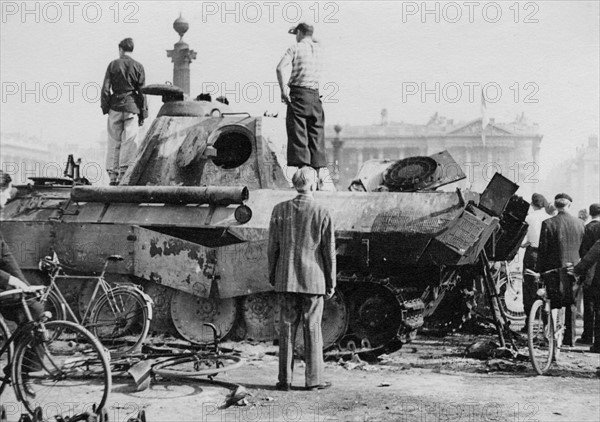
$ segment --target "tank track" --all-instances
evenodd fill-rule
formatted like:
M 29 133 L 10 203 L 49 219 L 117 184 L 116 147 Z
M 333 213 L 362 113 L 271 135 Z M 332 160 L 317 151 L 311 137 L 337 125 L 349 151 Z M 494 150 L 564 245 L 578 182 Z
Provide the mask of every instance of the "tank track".
M 337 275 L 338 287 L 343 290 L 351 290 L 355 286 L 362 286 L 362 287 L 375 285 L 379 287 L 379 292 L 385 292 L 393 301 L 393 305 L 396 309 L 388 309 L 389 312 L 399 312 L 400 317 L 394 330 L 385 341 L 387 343 L 395 341 L 399 341 L 402 343 L 407 343 L 414 339 L 417 329 L 424 324 L 423 314 L 426 306 L 420 297 L 420 292 L 417 288 L 408 286 L 400 287 L 403 283 L 400 279 L 391 277 L 378 277 L 372 274 L 362 275 L 354 273 L 350 274 L 341 273 Z M 374 341 L 370 338 L 367 338 L 367 342 L 376 347 L 380 345 L 378 341 Z M 362 309 L 370 298 L 366 298 L 361 306 Z M 353 326 L 350 326 L 348 333 L 352 335 Z M 368 288 L 367 291 L 370 292 L 377 289 Z M 358 338 L 359 342 L 363 342 L 364 338 Z M 387 307 L 392 306 L 391 300 Z

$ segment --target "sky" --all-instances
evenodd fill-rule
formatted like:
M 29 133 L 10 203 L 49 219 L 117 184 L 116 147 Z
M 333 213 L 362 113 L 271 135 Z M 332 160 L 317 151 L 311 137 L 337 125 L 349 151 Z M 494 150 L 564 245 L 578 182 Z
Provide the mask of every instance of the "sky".
M 123 2 L 37 2 L 3 1 L 0 34 L 0 76 L 2 87 L 0 130 L 38 136 L 43 143 L 92 145 L 100 140 L 107 123 L 100 110 L 99 89 L 108 63 L 118 56 L 117 42 L 129 36 L 136 42 L 133 57 L 145 66 L 147 84 L 172 81 L 172 64 L 166 53 L 179 38 L 171 26 L 180 13 L 191 25 L 184 39 L 198 55 L 191 65 L 192 95 L 211 91 L 227 95 L 235 110 L 259 114 L 268 111 L 286 115 L 276 85 L 275 66 L 295 38 L 286 31 L 301 20 L 315 25 L 315 37 L 323 46 L 325 61 L 321 84 L 327 124 L 378 124 L 382 108 L 387 108 L 390 121 L 424 124 L 435 112 L 459 122 L 479 118 L 481 91 L 485 90 L 488 114 L 500 122 L 509 122 L 524 111 L 530 123 L 537 123 L 543 136 L 540 164 L 542 174 L 559 161 L 574 154 L 576 147 L 587 143 L 588 135 L 599 133 L 599 28 L 599 5 L 598 1 L 476 2 L 389 2 L 373 1 L 335 2 Z M 150 117 L 155 116 L 161 104 L 157 97 L 150 100 Z

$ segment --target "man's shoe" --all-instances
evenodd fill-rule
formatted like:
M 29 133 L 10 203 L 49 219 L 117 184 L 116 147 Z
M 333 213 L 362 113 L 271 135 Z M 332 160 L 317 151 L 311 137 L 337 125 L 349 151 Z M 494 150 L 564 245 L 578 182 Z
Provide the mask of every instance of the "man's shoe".
M 582 336 L 582 337 L 576 340 L 575 343 L 578 344 L 591 344 L 593 343 L 591 338 Z
M 332 383 L 330 382 L 326 382 L 315 386 L 308 386 L 307 385 L 306 390 L 310 391 L 314 391 L 326 389 L 331 387 L 332 385 Z
M 600 347 L 595 346 L 591 346 L 593 347 L 590 347 L 589 352 L 594 353 L 600 353 Z
M 287 383 L 283 384 L 278 382 L 275 387 L 277 390 L 282 391 L 291 391 L 291 383 Z

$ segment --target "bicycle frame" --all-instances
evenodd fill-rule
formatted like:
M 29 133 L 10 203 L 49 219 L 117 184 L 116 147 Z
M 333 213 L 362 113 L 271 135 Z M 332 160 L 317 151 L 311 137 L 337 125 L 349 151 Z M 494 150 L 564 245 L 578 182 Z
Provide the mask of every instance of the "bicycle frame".
M 46 301 L 51 292 L 55 292 L 68 315 L 74 322 L 85 325 L 90 314 L 92 306 L 90 306 L 96 299 L 97 296 L 100 289 L 102 289 L 103 293 L 108 296 L 111 289 L 111 287 L 104 277 L 109 261 L 106 261 L 100 276 L 74 276 L 65 274 L 60 264 L 59 263 L 53 272 L 52 271 L 50 285 L 46 291 L 42 296 L 42 301 Z M 56 283 L 57 278 L 72 280 L 96 280 L 93 292 L 81 321 L 79 319 L 75 314 Z

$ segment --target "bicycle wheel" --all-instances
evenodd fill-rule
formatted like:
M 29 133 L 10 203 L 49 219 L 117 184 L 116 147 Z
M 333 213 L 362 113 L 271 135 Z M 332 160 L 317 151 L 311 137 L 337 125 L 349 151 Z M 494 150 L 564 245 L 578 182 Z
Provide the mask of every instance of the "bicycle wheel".
M 545 312 L 545 302 L 542 300 L 536 300 L 533 305 L 529 316 L 528 325 L 528 344 L 530 359 L 535 370 L 538 374 L 543 375 L 549 368 L 552 362 L 555 348 L 554 326 L 551 313 Z
M 497 282 L 497 286 L 500 302 L 507 318 L 513 321 L 524 321 L 526 316 L 524 310 L 522 289 L 518 289 L 517 285 L 518 281 L 514 275 L 503 273 L 505 274 L 500 275 Z
M 44 420 L 58 414 L 64 417 L 91 410 L 94 404 L 100 409 L 105 405 L 111 388 L 112 380 L 108 358 L 108 354 L 97 339 L 89 331 L 77 324 L 67 321 L 49 321 L 21 340 L 16 346 L 12 367 L 12 379 L 16 397 L 32 415 L 36 407 L 41 407 Z
M 67 320 L 65 307 L 61 300 L 53 289 L 46 297 L 46 299 L 43 303 L 46 311 L 49 311 L 52 315 L 51 320 Z
M 11 333 L 6 324 L 0 315 L 0 351 L 6 344 L 6 343 L 10 337 Z M 13 352 L 14 350 L 12 342 L 8 347 L 5 353 L 0 356 L 0 368 L 4 368 L 7 363 L 11 361 L 11 357 L 13 356 Z
M 183 379 L 194 379 L 207 377 L 211 377 L 219 373 L 235 369 L 242 365 L 243 361 L 240 357 L 231 355 L 214 355 L 216 354 L 204 355 L 199 353 L 170 359 L 161 362 L 153 366 L 153 372 L 156 374 L 166 378 Z
M 94 304 L 91 311 L 90 322 L 86 326 L 102 343 L 113 355 L 117 356 L 135 351 L 144 341 L 148 333 L 152 316 L 152 300 L 144 293 L 134 286 L 117 286 L 109 291 L 106 295 L 102 295 Z

